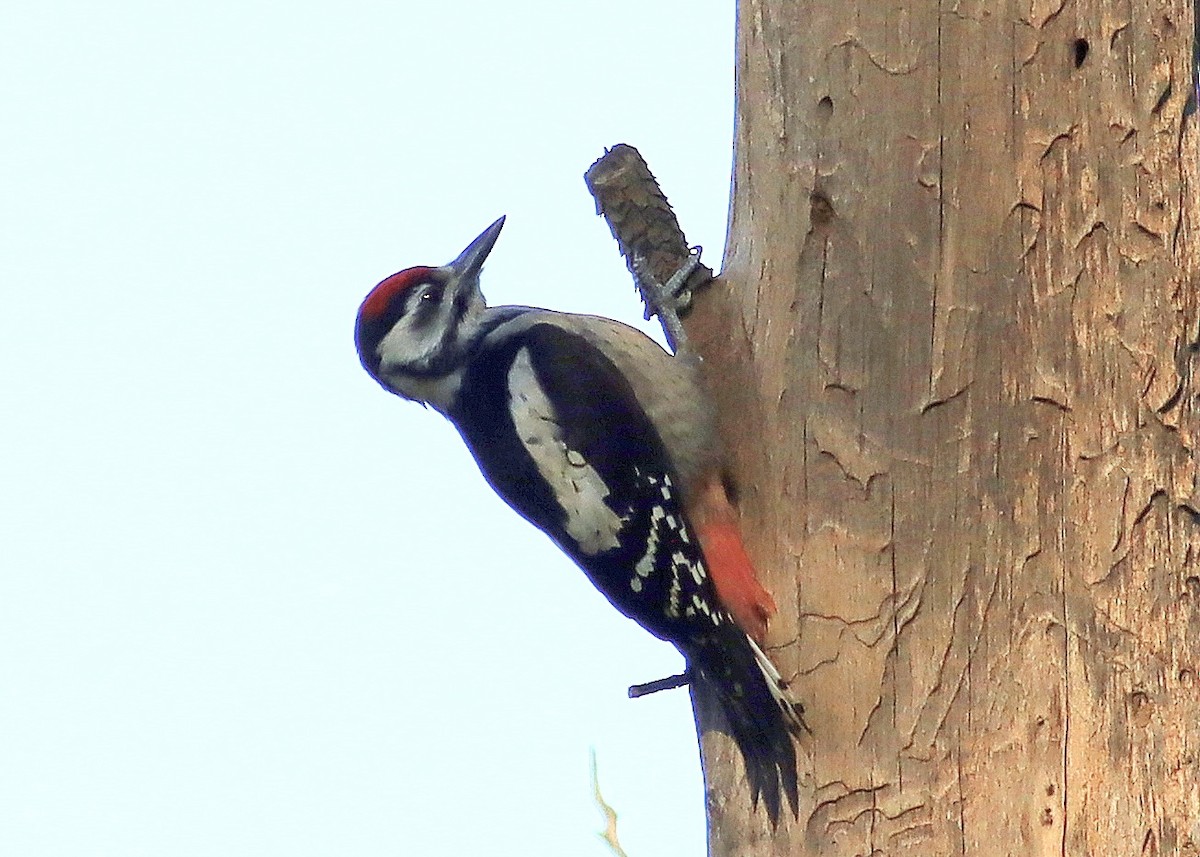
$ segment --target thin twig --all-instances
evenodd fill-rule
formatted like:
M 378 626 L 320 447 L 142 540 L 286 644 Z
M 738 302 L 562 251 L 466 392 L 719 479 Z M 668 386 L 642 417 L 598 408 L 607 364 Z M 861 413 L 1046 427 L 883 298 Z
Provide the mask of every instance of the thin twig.
M 606 824 L 604 832 L 597 834 L 604 840 L 616 857 L 629 857 L 619 843 L 617 832 L 617 813 L 604 799 L 600 791 L 595 749 L 591 750 L 591 769 L 594 798 L 603 815 L 605 816 Z
M 681 674 L 671 676 L 645 683 L 631 686 L 628 690 L 629 698 L 634 699 L 661 691 L 679 688 L 689 685 L 691 681 L 690 673 L 686 672 Z

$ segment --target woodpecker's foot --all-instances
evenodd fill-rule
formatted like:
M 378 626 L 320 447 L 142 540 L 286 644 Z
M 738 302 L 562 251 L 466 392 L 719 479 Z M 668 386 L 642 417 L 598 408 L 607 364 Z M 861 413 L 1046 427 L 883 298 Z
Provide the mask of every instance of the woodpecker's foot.
M 689 251 L 688 260 L 664 283 L 659 283 L 647 269 L 642 257 L 635 257 L 634 266 L 639 286 L 647 305 L 645 319 L 657 314 L 663 326 L 672 349 L 678 351 L 686 340 L 679 315 L 691 306 L 692 294 L 685 284 L 700 263 L 702 247 L 698 245 Z
M 633 699 L 661 691 L 687 686 L 691 681 L 690 671 L 685 671 L 684 673 L 629 687 L 628 692 L 629 698 Z

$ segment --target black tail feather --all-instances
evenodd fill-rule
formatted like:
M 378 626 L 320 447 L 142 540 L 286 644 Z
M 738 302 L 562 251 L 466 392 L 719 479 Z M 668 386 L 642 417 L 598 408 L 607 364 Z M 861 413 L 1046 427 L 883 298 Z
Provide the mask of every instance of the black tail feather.
M 719 641 L 710 639 L 687 654 L 694 673 L 703 685 L 708 686 L 719 702 L 730 734 L 743 756 L 748 782 L 754 807 L 762 799 L 773 825 L 777 825 L 785 796 L 794 816 L 798 817 L 798 775 L 795 738 L 805 729 L 799 706 L 790 701 L 778 673 L 762 651 L 732 623 L 726 623 Z

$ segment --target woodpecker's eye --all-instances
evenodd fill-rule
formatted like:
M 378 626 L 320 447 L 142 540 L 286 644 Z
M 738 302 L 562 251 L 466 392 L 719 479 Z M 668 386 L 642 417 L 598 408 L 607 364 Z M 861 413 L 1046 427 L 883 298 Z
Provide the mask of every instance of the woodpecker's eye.
M 434 283 L 425 287 L 419 296 L 419 302 L 426 304 L 439 304 L 442 300 L 445 289 L 444 284 Z

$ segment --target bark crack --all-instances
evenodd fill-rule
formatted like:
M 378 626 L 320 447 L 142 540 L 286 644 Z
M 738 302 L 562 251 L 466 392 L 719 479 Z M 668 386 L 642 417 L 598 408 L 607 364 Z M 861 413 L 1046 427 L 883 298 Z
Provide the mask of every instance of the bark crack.
M 1060 598 L 1064 633 L 1062 637 L 1063 703 L 1063 716 L 1064 724 L 1061 754 L 1062 784 L 1060 806 L 1062 825 L 1060 840 L 1060 857 L 1067 857 L 1068 826 L 1070 820 L 1068 814 L 1068 796 L 1070 792 L 1069 765 L 1070 732 L 1071 728 L 1071 685 L 1070 644 L 1071 634 L 1065 631 L 1071 627 L 1069 617 L 1067 563 L 1062 561 L 1067 537 L 1065 516 L 1060 515 L 1057 553 L 1060 559 Z M 1062 472 L 1068 472 L 1068 445 L 1065 440 L 1062 444 Z

